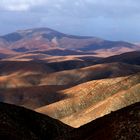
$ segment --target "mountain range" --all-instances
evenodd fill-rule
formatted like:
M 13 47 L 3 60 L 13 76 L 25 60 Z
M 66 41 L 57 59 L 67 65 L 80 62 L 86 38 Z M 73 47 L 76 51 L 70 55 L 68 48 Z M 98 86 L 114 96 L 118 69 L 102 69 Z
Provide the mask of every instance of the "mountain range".
M 140 49 L 138 45 L 122 41 L 110 41 L 95 37 L 89 37 L 69 35 L 47 28 L 37 28 L 33 29 L 30 29 L 17 31 L 3 36 L 0 36 L 0 46 L 10 51 L 10 50 L 16 52 L 24 52 L 37 53 L 41 53 L 51 55 L 71 55 L 94 54 L 97 56 L 108 56 L 125 52 L 133 51 L 139 49 Z
M 0 36 L 0 115 L 0 139 L 12 140 L 10 138 L 17 140 L 22 139 L 39 140 L 91 140 L 95 139 L 99 140 L 106 139 L 104 140 L 125 139 L 130 140 L 140 138 L 139 133 L 140 132 L 139 123 L 140 115 L 139 117 L 140 87 L 140 47 L 136 44 L 123 41 L 111 41 L 95 37 L 69 35 L 47 28 L 33 28 L 35 29 L 20 30 L 6 35 Z

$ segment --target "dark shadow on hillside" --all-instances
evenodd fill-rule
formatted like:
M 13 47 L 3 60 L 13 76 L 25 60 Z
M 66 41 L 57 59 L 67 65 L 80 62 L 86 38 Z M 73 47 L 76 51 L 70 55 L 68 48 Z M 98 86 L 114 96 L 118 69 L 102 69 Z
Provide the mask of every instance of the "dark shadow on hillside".
M 68 98 L 68 96 L 63 94 L 60 92 L 59 91 L 68 87 L 63 86 L 56 86 L 50 85 L 52 86 L 41 86 L 25 87 L 19 88 L 5 89 L 1 89 L 0 92 L 0 101 L 3 102 L 9 103 L 13 104 L 27 107 L 33 109 L 46 105 L 48 105 L 55 102 Z

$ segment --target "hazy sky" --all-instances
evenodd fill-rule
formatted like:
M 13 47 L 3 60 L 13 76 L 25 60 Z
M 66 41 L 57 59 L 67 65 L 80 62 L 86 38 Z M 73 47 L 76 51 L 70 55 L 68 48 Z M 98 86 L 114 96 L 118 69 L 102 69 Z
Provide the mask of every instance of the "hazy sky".
M 0 0 L 0 35 L 7 33 L 20 29 L 32 28 L 37 27 L 47 27 L 55 29 L 62 32 L 71 34 L 80 35 L 96 36 L 112 40 L 124 40 L 134 42 L 140 42 L 140 0 Z

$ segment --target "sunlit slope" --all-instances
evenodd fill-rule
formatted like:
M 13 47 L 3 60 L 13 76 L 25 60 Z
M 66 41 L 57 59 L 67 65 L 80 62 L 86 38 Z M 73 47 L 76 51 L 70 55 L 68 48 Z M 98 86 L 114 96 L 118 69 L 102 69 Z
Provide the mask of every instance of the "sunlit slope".
M 108 79 L 91 81 L 74 87 L 63 91 L 62 92 L 68 96 L 69 96 L 69 98 L 55 103 L 47 106 L 42 107 L 36 110 L 37 111 L 51 116 L 55 118 L 59 119 L 65 123 L 66 123 L 74 127 L 78 127 L 97 118 L 109 113 L 112 111 L 122 108 L 136 102 L 140 101 L 140 74 L 135 74 L 137 75 L 133 75 L 124 77 Z

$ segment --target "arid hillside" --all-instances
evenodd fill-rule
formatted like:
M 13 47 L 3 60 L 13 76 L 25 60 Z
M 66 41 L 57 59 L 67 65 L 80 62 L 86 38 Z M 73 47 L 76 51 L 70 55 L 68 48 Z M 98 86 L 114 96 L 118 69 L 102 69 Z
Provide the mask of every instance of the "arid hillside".
M 96 37 L 92 37 L 68 35 L 48 28 L 37 28 L 33 29 L 21 30 L 6 35 L 0 36 L 0 103 L 0 117 L 0 139 L 4 138 L 7 140 L 11 138 L 16 140 L 20 139 L 41 140 L 91 140 L 95 139 L 99 140 L 128 139 L 133 137 L 137 139 L 139 135 L 139 126 L 136 121 L 138 121 L 137 108 L 139 108 L 139 104 L 134 104 L 140 101 L 140 47 L 132 43 L 121 41 L 110 41 Z M 124 132 L 126 131 L 130 132 L 129 134 Z M 134 116 L 134 120 L 130 118 Z M 12 104 L 12 105 L 5 104 L 7 103 Z M 116 111 L 121 109 L 121 111 Z
M 129 106 L 123 109 L 117 111 L 98 119 L 87 124 L 77 129 L 72 130 L 69 135 L 62 137 L 56 139 L 58 140 L 123 140 L 121 139 L 130 140 L 139 140 L 140 136 L 140 125 L 139 127 L 140 117 L 139 115 L 140 111 L 140 103 L 136 103 L 136 104 Z
M 124 63 L 106 63 L 104 64 L 99 64 L 86 67 L 78 69 L 62 71 L 58 72 L 51 73 L 46 76 L 45 76 L 41 79 L 41 83 L 39 84 L 44 85 L 48 84 L 51 85 L 66 85 L 70 86 L 77 85 L 81 83 L 83 83 L 89 81 L 101 79 L 117 77 L 131 75 L 129 74 L 134 74 L 138 72 L 140 72 L 140 66 L 126 64 Z
M 55 102 L 68 98 L 72 95 L 67 95 L 62 92 L 61 91 L 79 84 L 94 80 L 100 79 L 113 78 L 117 77 L 126 76 L 140 72 L 140 67 L 138 66 L 134 66 L 127 64 L 120 63 L 116 63 L 100 64 L 83 68 L 71 70 L 67 70 L 58 72 L 53 72 L 50 67 L 43 65 L 45 64 L 42 65 L 46 67 L 41 67 L 41 64 L 31 63 L 32 65 L 31 66 L 29 62 L 21 62 L 22 65 L 22 63 L 29 64 L 30 69 L 26 69 L 27 65 L 23 65 L 24 69 L 18 69 L 22 67 L 23 66 L 12 64 L 12 65 L 17 67 L 12 67 L 10 72 L 10 69 L 6 69 L 4 74 L 0 76 L 0 101 L 17 105 L 24 106 L 31 109 L 35 109 L 42 106 L 48 105 Z M 12 72 L 16 69 L 14 68 L 18 68 L 16 72 Z M 37 69 L 32 69 L 36 66 L 37 64 Z M 6 74 L 6 70 L 9 70 L 7 73 Z M 40 70 L 38 66 L 40 66 Z M 44 68 L 46 68 L 46 72 L 45 70 Z
M 61 92 L 63 94 L 69 96 L 69 98 L 63 100 L 40 108 L 35 110 L 38 112 L 46 114 L 54 118 L 56 118 L 74 127 L 78 127 L 87 123 L 95 119 L 110 113 L 113 111 L 120 109 L 124 107 L 140 101 L 140 74 L 135 74 L 137 75 L 132 75 L 124 77 L 106 79 L 102 80 L 96 80 L 85 83 L 65 90 Z

